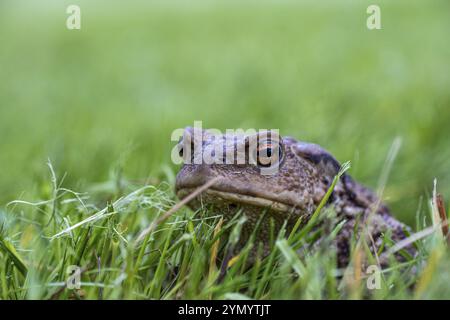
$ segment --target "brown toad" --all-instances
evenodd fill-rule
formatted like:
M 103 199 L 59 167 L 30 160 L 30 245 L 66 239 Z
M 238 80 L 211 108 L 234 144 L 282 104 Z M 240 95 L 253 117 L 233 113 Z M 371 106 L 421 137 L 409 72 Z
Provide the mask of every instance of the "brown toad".
M 216 182 L 188 204 L 194 210 L 203 205 L 213 205 L 225 220 L 229 220 L 241 209 L 248 221 L 244 224 L 241 236 L 241 246 L 246 242 L 264 212 L 265 216 L 260 223 L 257 240 L 263 243 L 266 255 L 269 247 L 270 217 L 275 223 L 275 231 L 279 230 L 285 221 L 289 230 L 301 216 L 303 222 L 307 222 L 323 198 L 340 168 L 339 162 L 329 153 L 318 145 L 299 141 L 289 137 L 280 137 L 268 131 L 252 135 L 238 134 L 221 135 L 204 130 L 186 128 L 179 146 L 184 163 L 176 178 L 176 190 L 178 197 L 182 199 L 212 179 Z M 327 204 L 334 207 L 339 221 L 346 221 L 335 240 L 339 266 L 343 267 L 349 263 L 350 255 L 350 240 L 356 230 L 359 235 L 363 224 L 370 220 L 369 230 L 371 241 L 370 249 L 385 252 L 387 247 L 383 243 L 383 236 L 388 232 L 395 243 L 406 238 L 407 227 L 391 216 L 387 207 L 381 203 L 373 192 L 356 182 L 345 173 L 338 182 Z M 277 170 L 264 175 L 262 170 L 267 169 L 268 164 Z M 216 162 L 204 161 L 205 154 L 212 156 Z M 238 154 L 244 153 L 244 162 L 239 162 Z M 249 147 L 249 142 L 256 141 L 254 150 Z M 406 249 L 414 256 L 414 250 L 411 246 Z M 231 161 L 224 156 L 234 155 Z M 387 260 L 382 260 L 381 264 L 385 265 Z M 267 162 L 268 158 L 276 160 Z

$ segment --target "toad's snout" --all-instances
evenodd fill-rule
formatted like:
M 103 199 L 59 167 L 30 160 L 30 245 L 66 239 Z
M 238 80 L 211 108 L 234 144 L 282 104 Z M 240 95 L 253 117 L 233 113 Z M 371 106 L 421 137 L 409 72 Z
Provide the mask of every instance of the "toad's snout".
M 213 173 L 211 167 L 205 164 L 185 164 L 182 168 L 178 174 L 177 174 L 175 186 L 175 190 L 177 194 L 183 189 L 187 189 L 196 188 L 203 185 L 209 181 L 214 178 Z

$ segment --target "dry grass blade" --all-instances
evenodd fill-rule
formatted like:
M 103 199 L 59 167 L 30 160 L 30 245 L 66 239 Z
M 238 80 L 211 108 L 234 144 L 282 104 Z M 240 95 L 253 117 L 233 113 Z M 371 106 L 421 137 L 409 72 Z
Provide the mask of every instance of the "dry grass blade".
M 386 253 L 387 256 L 391 255 L 397 252 L 410 245 L 419 240 L 431 235 L 437 231 L 441 225 L 436 225 L 438 226 L 432 226 L 422 230 L 414 234 L 409 237 L 398 242 Z
M 211 251 L 210 263 L 209 274 L 211 280 L 213 276 L 216 269 L 216 261 L 219 248 L 220 241 L 219 237 L 214 243 L 212 246 Z M 216 237 L 219 233 L 221 229 L 223 222 L 223 217 L 222 217 L 219 222 L 216 226 L 214 230 L 214 237 Z
M 438 210 L 439 215 L 442 222 L 442 232 L 444 237 L 446 237 L 448 243 L 450 244 L 449 231 L 447 216 L 446 212 L 443 198 L 441 194 L 437 194 L 436 201 L 436 206 Z
M 437 179 L 435 179 L 434 182 L 433 192 L 431 202 L 432 219 L 434 227 L 441 226 L 439 232 L 446 241 L 447 239 L 447 243 L 450 243 L 450 240 L 448 236 L 449 232 L 448 221 L 444 203 L 443 196 L 437 192 Z
M 49 300 L 57 300 L 59 297 L 64 291 L 67 287 L 67 283 L 65 282 L 59 289 L 50 296 Z M 80 276 L 85 273 L 88 269 L 88 266 L 84 266 L 80 271 Z
M 159 224 L 169 218 L 173 214 L 179 210 L 182 206 L 188 203 L 200 194 L 212 186 L 218 179 L 218 177 L 210 180 L 206 183 L 198 188 L 169 210 L 163 215 L 159 218 L 152 222 L 150 226 L 143 230 L 136 240 L 136 243 L 138 243 L 144 239 L 146 235 L 153 231 Z

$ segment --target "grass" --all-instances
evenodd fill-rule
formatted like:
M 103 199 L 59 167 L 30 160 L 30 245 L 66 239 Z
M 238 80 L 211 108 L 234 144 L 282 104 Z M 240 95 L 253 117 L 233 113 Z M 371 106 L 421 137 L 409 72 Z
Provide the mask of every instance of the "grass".
M 436 224 L 436 206 L 429 207 L 435 177 L 444 199 L 450 199 L 450 150 L 448 143 L 450 111 L 449 76 L 450 43 L 446 40 L 450 22 L 448 0 L 433 0 L 433 6 L 419 1 L 381 1 L 383 30 L 369 32 L 365 26 L 366 7 L 373 2 L 279 1 L 230 2 L 218 5 L 206 0 L 194 4 L 130 1 L 126 7 L 108 2 L 79 1 L 82 12 L 82 30 L 70 31 L 65 28 L 65 10 L 70 1 L 47 1 L 26 5 L 7 0 L 0 3 L 0 137 L 0 204 L 0 298 L 5 299 L 32 298 L 307 298 L 450 298 L 448 250 L 437 231 L 429 234 L 428 228 Z M 334 267 L 334 253 L 325 246 L 298 256 L 292 252 L 324 233 L 332 235 L 333 212 L 324 207 L 316 221 L 331 221 L 315 233 L 273 234 L 272 254 L 246 269 L 245 254 L 235 258 L 222 283 L 217 281 L 219 271 L 211 256 L 220 261 L 239 236 L 240 216 L 228 224 L 221 222 L 220 213 L 204 209 L 194 213 L 183 207 L 152 230 L 142 242 L 136 243 L 137 236 L 178 202 L 172 191 L 177 167 L 170 162 L 170 134 L 174 129 L 193 124 L 194 120 L 202 120 L 205 127 L 226 128 L 278 128 L 282 134 L 321 144 L 343 162 L 352 161 L 351 176 L 378 191 L 398 218 L 428 235 L 419 241 L 420 255 L 406 266 L 395 266 L 384 274 L 382 289 L 367 291 L 364 279 L 334 276 L 345 272 Z M 82 266 L 82 290 L 68 290 L 63 287 L 68 265 Z M 403 141 L 387 171 L 385 160 L 393 141 Z M 94 219 L 56 238 L 51 237 L 93 215 Z M 412 278 L 405 267 L 419 270 Z M 404 289 L 414 282 L 414 289 Z M 45 165 L 50 158 L 52 167 Z
M 183 208 L 163 220 L 141 238 L 142 230 L 167 212 L 176 202 L 170 186 L 164 183 L 158 186 L 147 185 L 139 188 L 122 180 L 120 184 L 134 191 L 113 201 L 114 194 L 82 194 L 66 189 L 56 177 L 52 175 L 49 199 L 35 203 L 14 200 L 7 207 L 9 212 L 2 224 L 0 239 L 0 277 L 2 285 L 0 295 L 2 299 L 262 299 L 345 299 L 372 298 L 377 299 L 448 298 L 450 293 L 447 286 L 443 286 L 448 277 L 445 269 L 450 261 L 450 255 L 443 236 L 436 232 L 429 232 L 417 241 L 419 256 L 404 263 L 393 262 L 389 269 L 383 270 L 380 289 L 369 290 L 367 286 L 368 277 L 354 271 L 358 266 L 358 244 L 353 244 L 353 263 L 344 270 L 336 269 L 336 252 L 331 247 L 331 242 L 342 225 L 330 207 L 320 205 L 310 221 L 303 227 L 296 226 L 289 235 L 284 228 L 277 234 L 272 234 L 271 253 L 266 257 L 258 256 L 253 264 L 247 263 L 249 250 L 258 244 L 251 239 L 241 253 L 230 261 L 225 276 L 221 277 L 220 264 L 238 241 L 245 218 L 239 214 L 230 222 L 225 224 L 219 212 L 204 208 L 195 213 Z M 81 270 L 81 289 L 66 288 L 69 266 L 79 266 Z M 309 250 L 302 249 L 315 243 L 318 237 L 323 238 L 319 246 Z M 364 251 L 369 260 L 376 264 L 375 257 Z M 107 205 L 103 209 L 96 206 L 106 201 Z M 418 214 L 419 222 L 425 218 Z M 428 214 L 434 213 L 431 205 Z M 321 203 L 326 204 L 327 195 Z M 331 194 L 333 185 L 327 194 Z

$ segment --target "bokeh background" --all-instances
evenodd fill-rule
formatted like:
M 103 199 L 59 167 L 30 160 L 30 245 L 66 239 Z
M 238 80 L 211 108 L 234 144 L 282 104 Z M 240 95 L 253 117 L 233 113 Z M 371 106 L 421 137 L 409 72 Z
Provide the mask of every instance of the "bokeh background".
M 111 175 L 120 170 L 122 176 L 134 180 L 171 181 L 177 168 L 170 162 L 170 134 L 176 128 L 193 125 L 194 120 L 202 120 L 204 127 L 225 128 L 279 128 L 282 134 L 321 144 L 342 161 L 352 160 L 351 174 L 366 185 L 376 187 L 390 146 L 396 137 L 401 137 L 403 142 L 388 182 L 385 199 L 401 219 L 412 223 L 421 197 L 431 191 L 433 178 L 437 177 L 440 191 L 450 199 L 450 126 L 450 2 L 446 0 L 416 1 L 226 1 L 32 1 L 0 0 L 0 204 L 19 198 L 39 200 L 42 185 L 51 178 L 46 163 L 50 158 L 60 178 L 66 172 L 65 185 L 81 192 L 111 179 Z M 366 9 L 372 2 L 381 6 L 382 30 L 370 32 L 366 27 Z M 68 30 L 65 25 L 69 3 L 81 6 L 81 30 Z

